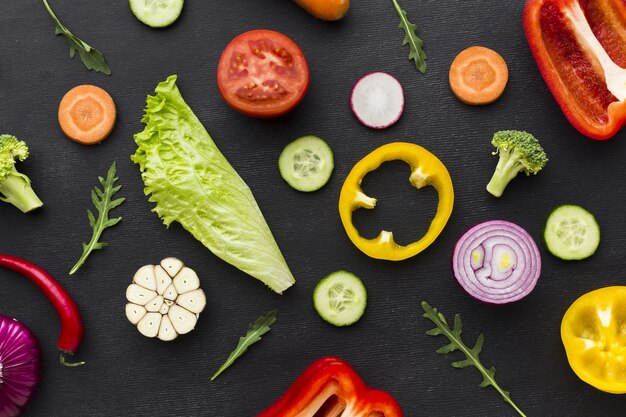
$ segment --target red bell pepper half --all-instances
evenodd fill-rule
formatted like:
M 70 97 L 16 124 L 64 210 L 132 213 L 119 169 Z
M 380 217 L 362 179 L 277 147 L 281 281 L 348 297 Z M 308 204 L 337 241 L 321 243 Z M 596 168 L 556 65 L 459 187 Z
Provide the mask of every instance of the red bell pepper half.
M 580 132 L 594 139 L 608 139 L 618 132 L 626 122 L 626 0 L 527 0 L 524 12 L 524 27 L 529 44 L 544 79 L 568 119 Z
M 327 357 L 316 361 L 306 370 L 301 375 L 280 399 L 256 417 L 402 417 L 403 413 L 396 401 L 386 392 L 371 389 L 367 387 L 356 373 L 348 364 L 337 358 Z

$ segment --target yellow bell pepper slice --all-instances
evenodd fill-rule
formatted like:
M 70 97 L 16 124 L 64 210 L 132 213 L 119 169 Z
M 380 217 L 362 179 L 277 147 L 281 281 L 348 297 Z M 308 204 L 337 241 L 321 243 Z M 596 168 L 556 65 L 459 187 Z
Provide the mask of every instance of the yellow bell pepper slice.
M 568 361 L 572 369 L 580 379 L 598 389 L 609 393 L 618 394 L 626 393 L 626 286 L 613 286 L 592 291 L 578 298 L 565 313 L 561 326 L 561 338 L 566 351 Z
M 422 147 L 412 143 L 394 142 L 383 146 L 373 151 L 355 165 L 345 181 L 340 194 L 339 203 L 339 211 L 342 223 L 350 240 L 364 253 L 372 258 L 396 261 L 404 260 L 418 254 L 432 244 L 444 228 L 452 212 L 454 200 L 454 192 L 451 178 L 444 164 L 434 155 Z M 377 199 L 365 195 L 361 188 L 361 182 L 368 173 L 379 168 L 382 163 L 393 160 L 400 160 L 405 162 L 411 167 L 410 183 L 418 189 L 429 185 L 434 187 L 438 193 L 439 200 L 436 214 L 426 234 L 419 240 L 406 246 L 399 245 L 394 241 L 392 232 L 383 230 L 376 239 L 366 239 L 361 236 L 352 221 L 352 213 L 359 208 L 371 209 L 375 208 Z

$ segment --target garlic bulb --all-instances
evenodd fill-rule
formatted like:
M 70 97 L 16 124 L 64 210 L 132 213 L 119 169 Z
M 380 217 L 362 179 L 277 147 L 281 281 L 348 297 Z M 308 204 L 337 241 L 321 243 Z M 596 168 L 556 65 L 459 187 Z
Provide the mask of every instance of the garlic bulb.
M 147 337 L 156 337 L 165 341 L 172 341 L 180 334 L 185 334 L 193 330 L 199 316 L 206 306 L 206 298 L 203 290 L 199 288 L 200 284 L 197 274 L 191 269 L 184 266 L 183 262 L 176 258 L 171 257 L 162 260 L 158 266 L 147 265 L 140 268 L 136 273 L 133 279 L 133 283 L 127 288 L 126 297 L 129 302 L 126 306 L 126 316 L 131 323 L 137 326 L 140 333 Z

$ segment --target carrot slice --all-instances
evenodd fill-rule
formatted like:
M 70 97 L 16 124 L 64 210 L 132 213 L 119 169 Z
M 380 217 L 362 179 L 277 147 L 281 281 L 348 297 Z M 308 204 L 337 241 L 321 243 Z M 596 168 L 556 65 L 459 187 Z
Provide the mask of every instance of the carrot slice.
M 472 46 L 459 53 L 451 65 L 449 73 L 449 80 L 452 91 L 457 98 L 464 103 L 472 105 L 481 105 L 493 103 L 502 95 L 508 81 L 508 69 L 504 60 L 496 51 L 480 46 Z
M 58 118 L 61 129 L 69 138 L 79 143 L 89 145 L 99 143 L 109 136 L 114 126 L 116 119 L 116 108 L 113 99 L 105 90 L 93 85 L 80 85 L 67 92 L 59 104 Z

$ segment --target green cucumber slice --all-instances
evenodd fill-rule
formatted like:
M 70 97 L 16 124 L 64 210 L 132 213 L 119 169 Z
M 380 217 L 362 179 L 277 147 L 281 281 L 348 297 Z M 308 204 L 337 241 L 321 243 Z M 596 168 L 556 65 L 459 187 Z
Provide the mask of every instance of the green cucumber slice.
M 367 302 L 367 296 L 365 287 L 360 279 L 355 275 L 349 272 L 343 271 L 336 271 L 321 280 L 317 285 L 314 291 L 313 296 L 314 307 L 322 319 L 336 326 L 348 326 L 353 324 L 359 320 L 363 314 L 365 310 Z
M 311 192 L 319 189 L 327 183 L 331 175 L 334 168 L 334 160 L 332 150 L 321 138 L 310 135 L 299 138 L 285 147 L 279 158 L 279 169 L 282 177 L 290 186 L 299 191 L 306 192 Z
M 598 224 L 593 215 L 582 207 L 575 205 L 564 205 L 557 207 L 549 216 L 544 231 L 544 238 L 548 251 L 558 258 L 565 260 L 580 260 L 589 257 L 595 253 L 600 241 L 600 229 Z
M 184 4 L 184 0 L 129 0 L 130 7 L 132 12 L 138 20 L 147 25 L 154 28 L 160 28 L 168 26 L 174 23 L 180 15 Z

